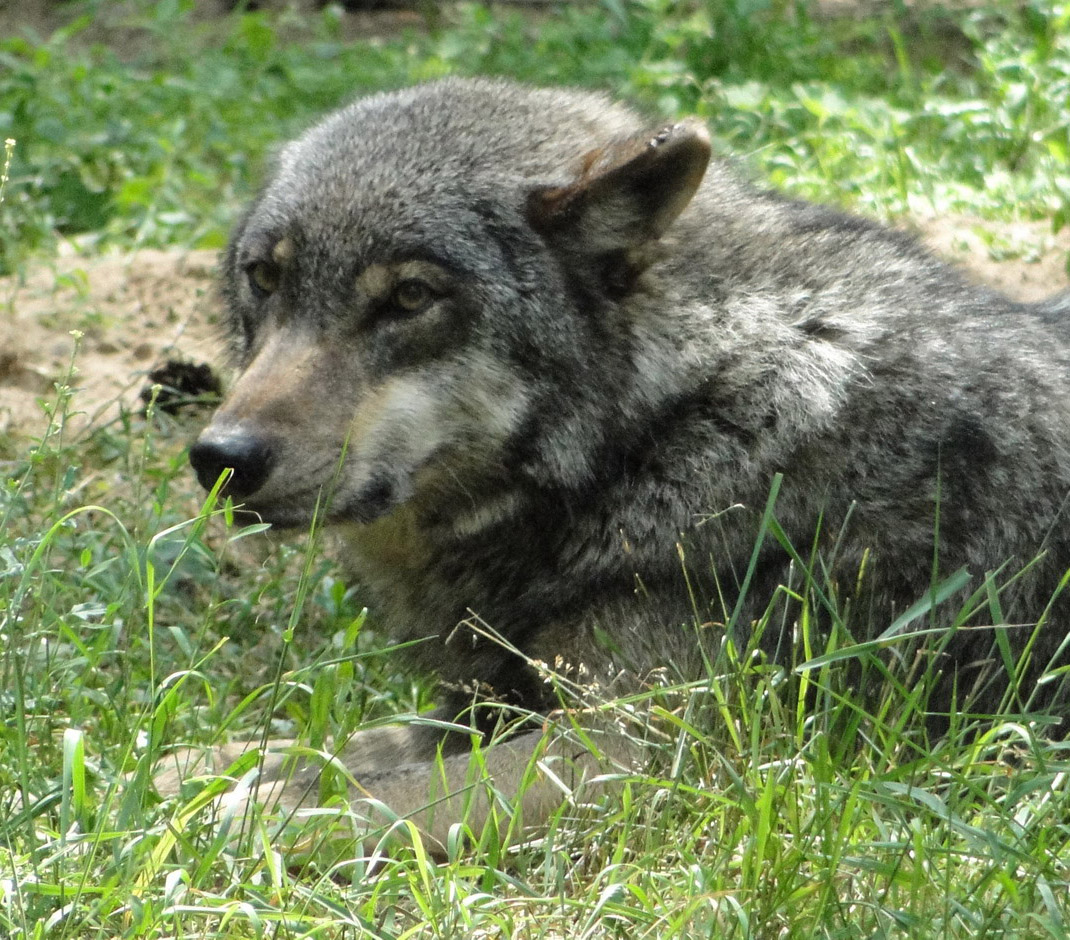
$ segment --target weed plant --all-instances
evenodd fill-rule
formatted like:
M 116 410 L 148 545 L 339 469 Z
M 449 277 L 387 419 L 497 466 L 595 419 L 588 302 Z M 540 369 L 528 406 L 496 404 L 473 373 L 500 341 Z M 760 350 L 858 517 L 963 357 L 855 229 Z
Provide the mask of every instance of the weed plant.
M 1070 931 L 1070 774 L 1065 748 L 1032 719 L 957 714 L 948 733 L 933 736 L 925 716 L 933 683 L 906 637 L 959 582 L 919 585 L 919 607 L 875 644 L 855 644 L 851 616 L 822 577 L 820 558 L 798 545 L 795 579 L 778 590 L 757 630 L 782 632 L 793 648 L 783 667 L 726 642 L 705 680 L 602 706 L 628 733 L 648 739 L 649 765 L 613 775 L 610 787 L 562 791 L 561 807 L 540 839 L 519 840 L 504 797 L 485 830 L 457 829 L 441 861 L 401 822 L 394 852 L 366 854 L 325 824 L 291 854 L 280 853 L 270 820 L 211 803 L 226 787 L 220 778 L 161 804 L 150 771 L 174 744 L 293 736 L 315 750 L 363 725 L 427 708 L 427 688 L 394 670 L 360 590 L 327 561 L 317 533 L 295 541 L 236 524 L 227 502 L 195 495 L 183 452 L 198 419 L 128 413 L 88 434 L 71 434 L 77 351 L 70 375 L 42 405 L 41 435 L 0 466 L 0 699 L 0 936 L 16 938 L 467 938 L 1066 937 Z M 219 245 L 273 146 L 353 94 L 450 73 L 489 73 L 606 87 L 668 115 L 694 111 L 708 119 L 720 145 L 779 186 L 881 215 L 948 213 L 1067 220 L 1070 209 L 1070 6 L 1037 0 L 943 12 L 890 7 L 870 17 L 830 17 L 800 0 L 649 1 L 572 4 L 536 16 L 469 5 L 443 11 L 424 29 L 357 42 L 343 41 L 336 10 L 302 22 L 247 13 L 206 26 L 188 0 L 123 5 L 133 48 L 95 45 L 86 38 L 110 5 L 73 2 L 73 24 L 53 35 L 0 38 L 0 138 L 18 139 L 0 213 L 0 267 L 17 273 L 70 238 L 85 252 L 111 247 Z M 772 502 L 767 537 L 777 538 Z

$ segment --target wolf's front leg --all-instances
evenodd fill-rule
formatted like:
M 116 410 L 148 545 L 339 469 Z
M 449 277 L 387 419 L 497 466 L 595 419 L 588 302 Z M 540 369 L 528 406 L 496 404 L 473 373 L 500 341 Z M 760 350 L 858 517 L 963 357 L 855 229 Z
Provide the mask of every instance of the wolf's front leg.
M 437 854 L 445 850 L 451 828 L 460 822 L 478 834 L 486 823 L 494 804 L 519 816 L 513 819 L 514 832 L 543 826 L 555 808 L 583 782 L 632 755 L 616 740 L 599 754 L 555 731 L 532 731 L 473 752 L 465 748 L 465 736 L 456 732 L 443 737 L 442 729 L 413 723 L 358 732 L 338 752 L 317 758 L 291 741 L 270 741 L 266 747 L 255 781 L 220 798 L 233 812 L 255 802 L 280 821 L 295 823 L 297 832 L 304 817 L 329 815 L 371 851 L 401 818 L 412 822 L 423 836 L 428 849 Z M 178 793 L 183 780 L 206 773 L 221 773 L 257 744 L 245 741 L 204 752 L 189 750 L 170 755 L 155 777 L 157 789 L 166 796 Z M 319 806 L 321 773 L 328 762 L 334 764 L 349 781 L 347 801 L 335 801 L 327 815 Z

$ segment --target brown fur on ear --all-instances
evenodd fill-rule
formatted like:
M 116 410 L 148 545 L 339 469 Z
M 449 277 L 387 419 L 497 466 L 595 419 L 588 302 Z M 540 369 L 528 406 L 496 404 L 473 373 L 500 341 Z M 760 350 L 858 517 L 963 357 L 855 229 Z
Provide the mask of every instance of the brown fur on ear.
M 627 249 L 660 237 L 688 204 L 701 182 L 711 155 L 709 132 L 699 120 L 689 119 L 650 134 L 615 141 L 584 155 L 576 180 L 563 186 L 543 187 L 529 194 L 528 215 L 533 226 L 545 235 L 572 231 L 596 250 Z

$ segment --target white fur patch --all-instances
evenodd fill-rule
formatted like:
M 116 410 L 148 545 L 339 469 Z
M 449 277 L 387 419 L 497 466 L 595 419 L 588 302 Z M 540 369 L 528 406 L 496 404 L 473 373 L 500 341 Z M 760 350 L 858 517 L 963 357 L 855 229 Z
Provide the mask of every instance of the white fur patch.
M 452 523 L 454 534 L 464 537 L 474 535 L 489 527 L 505 520 L 515 514 L 521 503 L 521 496 L 515 492 L 508 492 L 487 500 L 468 511 L 457 514 Z

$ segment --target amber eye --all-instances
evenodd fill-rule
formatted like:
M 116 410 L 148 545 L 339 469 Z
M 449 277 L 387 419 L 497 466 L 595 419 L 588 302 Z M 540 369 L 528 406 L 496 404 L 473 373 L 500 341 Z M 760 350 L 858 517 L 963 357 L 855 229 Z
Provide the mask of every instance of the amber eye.
M 429 307 L 434 298 L 434 293 L 431 287 L 423 281 L 411 278 L 400 281 L 395 287 L 391 296 L 391 302 L 398 311 L 405 314 L 417 314 Z
M 251 264 L 247 269 L 247 274 L 251 290 L 255 296 L 262 299 L 272 294 L 278 289 L 280 281 L 280 269 L 276 264 L 266 261 L 259 261 Z

